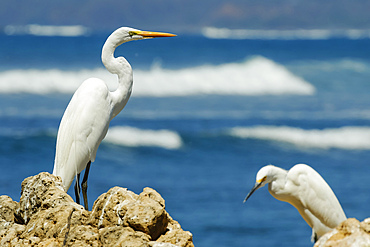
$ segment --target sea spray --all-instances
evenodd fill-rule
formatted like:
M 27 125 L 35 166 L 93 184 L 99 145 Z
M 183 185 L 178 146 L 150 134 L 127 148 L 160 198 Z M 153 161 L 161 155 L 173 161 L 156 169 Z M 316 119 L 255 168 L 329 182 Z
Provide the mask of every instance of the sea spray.
M 134 70 L 134 81 L 133 96 L 167 97 L 178 96 L 185 96 L 205 94 L 224 95 L 281 95 L 286 94 L 311 95 L 315 92 L 315 88 L 308 82 L 292 73 L 282 65 L 278 64 L 273 61 L 263 57 L 257 56 L 238 63 L 229 63 L 218 65 L 205 65 L 196 67 L 173 70 L 161 68 L 157 66 L 149 70 Z M 86 69 L 74 71 L 66 71 L 54 69 L 46 70 L 31 69 L 25 70 L 18 69 L 0 72 L 0 93 L 31 93 L 35 94 L 66 93 L 72 94 L 83 81 L 91 77 L 96 77 L 105 81 L 111 90 L 115 90 L 117 78 L 104 69 L 100 68 L 98 69 Z
M 248 138 L 289 143 L 301 147 L 327 149 L 332 148 L 336 148 L 354 150 L 370 150 L 370 127 L 347 126 L 338 128 L 314 129 L 304 129 L 295 127 L 283 126 L 254 126 L 252 127 L 235 127 L 230 130 L 229 134 L 235 137 L 242 138 Z
M 142 146 L 146 146 L 159 147 L 167 149 L 179 149 L 182 145 L 182 140 L 179 134 L 173 131 L 167 130 L 147 130 L 141 129 L 125 126 L 114 126 L 109 129 L 106 137 L 104 140 L 104 142 L 110 143 L 118 145 L 135 147 Z

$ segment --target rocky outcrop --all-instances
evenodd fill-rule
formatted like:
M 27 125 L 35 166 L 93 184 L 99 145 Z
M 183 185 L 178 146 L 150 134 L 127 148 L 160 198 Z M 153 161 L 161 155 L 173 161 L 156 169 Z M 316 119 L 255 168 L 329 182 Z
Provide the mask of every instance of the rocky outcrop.
M 138 195 L 124 188 L 115 187 L 100 196 L 95 202 L 91 211 L 87 211 L 80 205 L 75 203 L 71 197 L 63 191 L 61 179 L 48 173 L 41 173 L 35 176 L 27 178 L 22 182 L 22 188 L 20 202 L 16 202 L 7 196 L 0 196 L 0 246 L 46 246 L 50 247 L 67 246 L 98 246 L 163 247 L 193 247 L 192 234 L 183 230 L 178 222 L 172 219 L 165 209 L 165 202 L 161 195 L 151 188 L 146 188 Z
M 335 229 L 329 232 L 324 235 L 315 243 L 314 247 L 347 247 L 351 246 L 362 247 L 370 247 L 370 218 L 365 219 L 363 222 L 359 222 L 358 220 L 353 218 L 349 218 L 336 227 Z

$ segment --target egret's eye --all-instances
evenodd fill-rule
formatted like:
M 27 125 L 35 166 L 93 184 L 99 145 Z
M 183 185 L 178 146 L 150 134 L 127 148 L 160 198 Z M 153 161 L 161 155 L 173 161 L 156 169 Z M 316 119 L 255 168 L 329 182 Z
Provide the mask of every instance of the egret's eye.
M 261 183 L 265 181 L 267 177 L 268 176 L 264 176 L 263 178 L 257 181 L 257 183 Z
M 132 36 L 137 35 L 137 32 L 131 31 L 129 31 L 129 35 Z

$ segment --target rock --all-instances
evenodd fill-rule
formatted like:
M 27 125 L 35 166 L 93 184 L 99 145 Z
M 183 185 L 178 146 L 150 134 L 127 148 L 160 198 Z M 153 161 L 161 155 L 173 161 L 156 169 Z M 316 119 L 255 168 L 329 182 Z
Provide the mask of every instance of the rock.
M 176 221 L 171 218 L 170 217 L 170 222 L 167 227 L 167 232 L 163 235 L 162 235 L 158 238 L 157 242 L 168 243 L 170 243 L 177 246 L 189 247 L 194 246 L 192 240 L 192 235 L 190 232 L 182 230 L 180 224 Z M 160 245 L 155 245 L 156 243 L 152 247 L 158 246 Z
M 32 177 L 26 178 L 22 183 L 20 203 L 14 202 L 9 196 L 0 196 L 0 246 L 43 246 L 48 247 L 71 246 L 84 246 L 103 247 L 107 246 L 180 247 L 193 247 L 192 234 L 181 229 L 180 224 L 171 218 L 165 209 L 165 201 L 158 192 L 150 188 L 146 188 L 138 195 L 124 188 L 115 187 L 100 196 L 95 202 L 91 212 L 87 211 L 80 205 L 76 204 L 70 196 L 64 192 L 60 178 L 44 172 Z
M 150 236 L 142 232 L 138 231 L 134 231 L 132 228 L 128 227 L 124 227 L 114 226 L 115 227 L 110 227 L 104 228 L 100 230 L 101 236 L 101 241 L 104 247 L 105 246 L 109 247 L 120 246 L 148 246 L 148 242 L 150 241 Z
M 63 242 L 65 242 L 65 246 L 86 246 L 97 247 L 101 246 L 99 231 L 98 229 L 91 226 L 85 225 L 77 225 L 72 227 L 71 227 L 67 234 L 66 234 L 65 238 Z
M 61 205 L 54 208 L 51 208 L 37 212 L 31 219 L 27 225 L 25 232 L 20 236 L 26 239 L 35 236 L 42 238 L 56 238 L 62 241 L 69 234 L 69 230 L 77 226 L 86 224 L 89 217 L 88 211 L 75 206 L 76 205 Z
M 17 206 L 18 204 L 12 200 L 9 196 L 7 196 L 3 195 L 5 196 L 0 196 L 0 219 L 2 219 L 8 222 L 14 222 L 14 218 L 15 218 L 14 214 Z
M 21 196 L 15 216 L 24 223 L 28 223 L 32 216 L 40 210 L 45 209 L 59 205 L 64 204 L 74 204 L 73 200 L 68 194 L 64 193 L 61 177 L 50 176 L 50 173 L 43 172 L 35 176 L 26 178 L 22 183 Z
M 119 187 L 115 187 L 99 197 L 94 204 L 91 215 L 91 224 L 99 228 L 104 227 L 120 225 L 121 226 L 128 226 L 134 229 L 134 230 L 143 232 L 147 234 L 154 240 L 158 238 L 160 234 L 165 233 L 168 222 L 167 214 L 165 210 L 164 200 L 155 190 L 148 188 L 144 188 L 144 191 L 138 196 L 132 192 Z
M 19 236 L 24 232 L 26 227 L 24 225 L 16 224 L 18 223 L 7 222 L 3 220 L 0 223 L 0 246 L 17 246 L 18 243 L 20 247 L 20 241 Z
M 117 187 L 113 187 L 107 192 L 98 197 L 98 199 L 94 202 L 90 217 L 90 223 L 96 227 L 101 228 L 119 225 L 124 226 L 128 226 L 128 223 L 123 220 L 125 214 L 128 208 L 127 205 L 137 200 L 138 196 L 134 193 L 123 188 Z
M 173 244 L 167 243 L 163 243 L 153 242 L 152 244 L 151 242 L 149 246 L 152 247 L 176 247 L 178 246 Z
M 315 244 L 314 247 L 332 247 L 336 246 L 340 247 L 351 246 L 365 247 L 370 246 L 370 218 L 365 219 L 361 224 L 357 219 L 349 218 L 336 227 L 336 228 L 322 236 Z
M 127 205 L 128 208 L 124 217 L 124 221 L 127 222 L 129 226 L 138 231 L 141 231 L 151 236 L 151 240 L 156 240 L 159 236 L 165 232 L 169 221 L 167 214 L 164 207 L 164 201 L 162 197 L 154 190 L 149 188 L 145 188 L 136 201 L 132 202 Z

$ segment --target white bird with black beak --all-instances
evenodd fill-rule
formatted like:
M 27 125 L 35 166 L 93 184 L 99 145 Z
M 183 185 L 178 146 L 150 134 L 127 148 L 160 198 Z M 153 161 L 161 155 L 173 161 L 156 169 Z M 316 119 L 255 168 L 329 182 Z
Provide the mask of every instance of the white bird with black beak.
M 68 190 L 74 178 L 76 177 L 75 193 L 76 197 L 76 202 L 79 203 L 79 193 L 80 189 L 79 182 L 80 173 L 86 168 L 83 180 L 81 184 L 85 208 L 88 209 L 87 194 L 87 181 L 90 165 L 95 159 L 97 150 L 101 142 L 106 135 L 110 122 L 125 106 L 131 94 L 133 82 L 133 75 L 131 66 L 124 57 L 114 57 L 114 52 L 117 47 L 122 44 L 129 41 L 160 37 L 171 37 L 177 35 L 166 33 L 143 31 L 127 27 L 121 27 L 113 32 L 107 39 L 102 49 L 101 59 L 104 65 L 109 72 L 118 76 L 118 86 L 116 90 L 111 92 L 104 81 L 96 78 L 91 78 L 84 81 L 74 94 L 63 115 L 59 128 L 57 137 L 56 150 L 53 174 L 61 177 L 65 191 Z
M 288 171 L 272 165 L 268 165 L 261 168 L 258 172 L 256 178 L 256 184 L 245 198 L 244 202 L 258 189 L 267 184 L 270 194 L 278 200 L 287 202 L 294 206 L 299 212 L 303 218 L 312 229 L 312 235 L 311 239 L 314 243 L 323 235 L 334 228 L 347 219 L 343 210 L 339 202 L 334 193 L 326 182 L 314 169 L 307 165 L 303 164 L 297 164 Z

